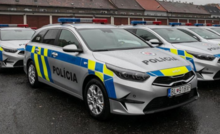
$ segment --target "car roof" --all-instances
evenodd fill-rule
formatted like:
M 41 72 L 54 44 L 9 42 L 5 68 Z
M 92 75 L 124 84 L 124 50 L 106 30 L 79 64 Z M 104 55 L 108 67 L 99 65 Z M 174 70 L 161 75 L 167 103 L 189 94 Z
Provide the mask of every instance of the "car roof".
M 107 24 L 92 24 L 82 23 L 84 24 L 81 23 L 79 24 L 53 24 L 44 26 L 43 28 L 59 27 L 72 27 L 78 29 L 93 28 L 118 28 L 116 26 Z
M 118 27 L 123 28 L 176 28 L 168 25 L 167 25 L 123 25 Z
M 16 27 L 3 27 L 1 28 L 0 29 L 1 30 L 34 30 L 30 28 Z

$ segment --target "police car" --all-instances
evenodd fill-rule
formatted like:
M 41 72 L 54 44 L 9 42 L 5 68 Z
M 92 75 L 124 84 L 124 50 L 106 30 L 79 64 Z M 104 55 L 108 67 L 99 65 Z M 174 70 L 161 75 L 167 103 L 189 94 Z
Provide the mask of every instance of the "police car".
M 193 27 L 191 23 L 187 23 L 187 25 L 185 25 L 181 23 L 170 23 L 177 26 L 178 26 L 179 29 L 184 32 L 195 38 L 197 38 L 199 41 L 204 42 L 211 44 L 219 45 L 220 43 L 220 35 L 215 32 L 214 32 L 207 27 L 209 27 L 213 24 L 203 24 L 197 23 L 199 24 L 194 24 L 194 25 Z
M 218 45 L 202 42 L 196 37 L 191 36 L 187 34 L 181 30 L 179 30 L 179 27 L 164 26 L 158 25 L 162 22 L 155 22 L 137 21 L 133 21 L 132 24 L 134 25 L 126 26 L 120 26 L 123 28 L 137 35 L 142 38 L 146 41 L 151 43 L 154 46 L 181 56 L 188 56 L 178 52 L 178 50 L 183 50 L 188 51 L 186 52 L 194 56 L 190 60 L 190 56 L 186 57 L 186 61 L 187 59 L 193 65 L 198 77 L 198 80 L 205 81 L 209 81 L 216 80 L 220 79 L 220 48 Z M 175 23 L 171 23 L 171 25 L 175 25 Z M 157 25 L 150 25 L 153 24 L 153 23 Z M 149 24 L 149 25 L 145 25 L 145 24 Z
M 19 24 L 0 24 L 0 69 L 2 68 L 6 68 L 23 67 L 23 63 L 24 53 L 25 44 L 27 44 L 31 38 L 35 31 L 30 28 L 24 28 L 28 26 L 29 25 Z
M 31 86 L 34 87 L 38 86 L 40 82 L 50 85 L 85 101 L 85 104 L 90 114 L 97 119 L 103 120 L 109 118 L 110 113 L 126 115 L 143 115 L 162 111 L 178 107 L 194 101 L 198 98 L 197 85 L 197 78 L 190 64 L 186 61 L 178 56 L 168 52 L 152 47 L 144 41 L 127 31 L 111 25 L 95 24 L 64 24 L 68 22 L 96 22 L 105 23 L 108 19 L 92 19 L 60 18 L 59 20 L 62 24 L 51 25 L 43 27 L 37 31 L 32 40 L 28 44 L 25 49 L 24 68 Z M 186 53 L 184 50 L 179 52 Z
M 206 27 L 209 29 L 219 35 L 220 35 L 220 25 L 215 24 L 215 25 L 212 26 L 214 27 Z

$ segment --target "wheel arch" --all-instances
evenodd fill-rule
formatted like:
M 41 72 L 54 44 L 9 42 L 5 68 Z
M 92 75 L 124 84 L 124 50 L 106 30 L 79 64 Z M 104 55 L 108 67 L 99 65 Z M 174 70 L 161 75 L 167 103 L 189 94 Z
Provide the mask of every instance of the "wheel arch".
M 83 101 L 84 99 L 84 95 L 86 84 L 92 79 L 97 79 L 103 84 L 104 88 L 105 86 L 103 82 L 98 76 L 91 74 L 87 76 L 86 77 L 83 82 L 82 91 Z

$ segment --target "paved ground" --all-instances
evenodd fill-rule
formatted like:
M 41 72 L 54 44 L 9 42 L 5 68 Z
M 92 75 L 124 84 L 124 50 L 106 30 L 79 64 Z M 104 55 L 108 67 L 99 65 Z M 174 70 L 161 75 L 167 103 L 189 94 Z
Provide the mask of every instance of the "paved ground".
M 31 133 L 36 134 L 45 134 L 49 133 L 56 134 L 82 134 L 86 133 L 91 134 L 130 134 L 139 133 L 137 134 L 145 133 L 149 134 L 154 133 L 162 133 L 166 134 L 177 133 L 192 134 L 196 133 L 201 134 L 215 134 L 220 133 L 220 81 L 199 83 L 200 94 L 201 96 L 199 100 L 181 108 L 151 115 L 141 116 L 113 116 L 113 119 L 107 122 L 99 122 L 91 118 L 86 111 L 83 102 L 67 94 L 45 85 L 44 85 L 39 89 L 31 89 L 28 84 L 25 76 L 22 70 L 18 69 L 19 70 L 5 70 L 5 72 L 0 74 L 0 134 L 27 134 Z

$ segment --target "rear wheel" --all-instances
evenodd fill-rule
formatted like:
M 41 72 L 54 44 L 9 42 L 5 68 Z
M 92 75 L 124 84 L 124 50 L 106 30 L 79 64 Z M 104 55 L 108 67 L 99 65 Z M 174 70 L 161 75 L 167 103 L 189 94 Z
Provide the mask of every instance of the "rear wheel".
M 100 80 L 96 79 L 91 79 L 86 85 L 84 95 L 84 99 L 87 109 L 88 110 L 90 115 L 96 119 L 101 120 L 105 120 L 109 119 L 110 115 L 111 115 L 110 111 L 110 107 L 109 100 L 107 93 L 104 86 Z
M 38 81 L 37 72 L 34 64 L 32 60 L 31 62 L 29 62 L 27 70 L 27 75 L 29 84 L 33 87 L 34 87 L 34 88 L 39 86 L 40 82 Z

